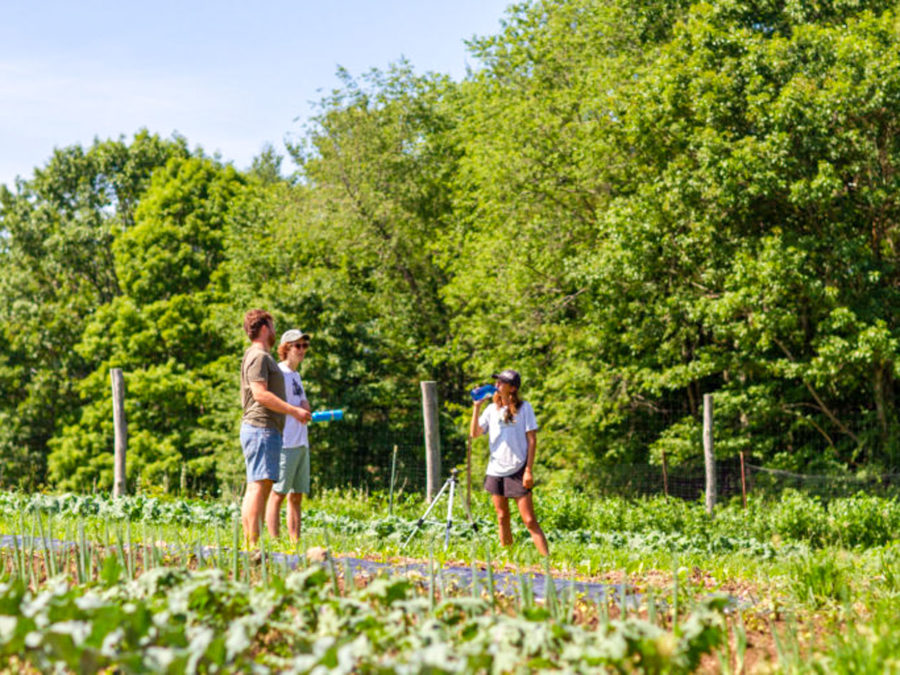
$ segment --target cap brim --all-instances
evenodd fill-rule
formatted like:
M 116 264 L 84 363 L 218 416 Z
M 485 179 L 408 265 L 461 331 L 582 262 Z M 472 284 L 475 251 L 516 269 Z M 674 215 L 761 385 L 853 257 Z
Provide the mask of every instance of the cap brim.
M 298 337 L 291 337 L 290 339 L 286 339 L 289 333 L 285 333 L 281 338 L 279 344 L 281 345 L 290 343 L 295 342 L 299 340 L 311 340 L 311 335 L 307 334 L 302 334 Z

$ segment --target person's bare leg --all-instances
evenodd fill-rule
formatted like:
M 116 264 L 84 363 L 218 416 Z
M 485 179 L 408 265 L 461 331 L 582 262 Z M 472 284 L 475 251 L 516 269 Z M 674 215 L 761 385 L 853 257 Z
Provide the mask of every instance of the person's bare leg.
M 268 531 L 271 537 L 277 539 L 280 535 L 280 524 L 281 506 L 286 496 L 273 490 L 270 494 L 266 508 L 266 521 Z
M 291 541 L 296 543 L 299 539 L 301 530 L 301 522 L 302 518 L 301 511 L 303 493 L 290 493 L 288 496 L 287 519 L 287 525 L 289 534 Z
M 532 497 L 530 494 L 516 499 L 518 509 L 525 525 L 531 535 L 532 539 L 540 554 L 545 556 L 549 555 L 549 550 L 545 535 L 537 521 L 534 511 Z
M 259 538 L 260 522 L 265 513 L 266 502 L 273 484 L 273 480 L 261 480 L 248 483 L 242 505 L 242 520 L 245 542 L 249 546 L 255 545 Z
M 501 546 L 505 547 L 512 544 L 512 538 L 510 522 L 510 512 L 508 498 L 497 495 L 492 495 L 492 501 L 498 520 L 498 529 Z

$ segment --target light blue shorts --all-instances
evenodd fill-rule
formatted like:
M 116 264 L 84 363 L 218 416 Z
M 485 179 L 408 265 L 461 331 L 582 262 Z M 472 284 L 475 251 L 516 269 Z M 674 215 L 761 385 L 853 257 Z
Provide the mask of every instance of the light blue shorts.
M 273 490 L 279 494 L 296 493 L 308 494 L 310 483 L 310 463 L 309 448 L 305 446 L 283 448 L 280 454 L 279 477 L 278 482 L 273 486 Z
M 246 467 L 247 483 L 263 480 L 277 481 L 279 477 L 279 462 L 282 445 L 282 433 L 276 429 L 242 424 L 240 432 L 240 436 Z

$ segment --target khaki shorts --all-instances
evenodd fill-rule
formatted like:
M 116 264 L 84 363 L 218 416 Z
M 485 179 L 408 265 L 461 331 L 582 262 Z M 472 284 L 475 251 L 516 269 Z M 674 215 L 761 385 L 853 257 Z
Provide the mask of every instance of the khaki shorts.
M 309 448 L 304 446 L 289 448 L 282 448 L 280 456 L 278 481 L 274 485 L 272 489 L 279 494 L 298 493 L 308 494 L 310 483 L 310 465 Z

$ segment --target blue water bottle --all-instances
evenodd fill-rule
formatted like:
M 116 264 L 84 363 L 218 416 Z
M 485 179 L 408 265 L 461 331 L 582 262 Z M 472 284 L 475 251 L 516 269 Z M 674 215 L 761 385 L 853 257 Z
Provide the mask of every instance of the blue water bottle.
M 470 392 L 473 402 L 479 401 L 493 395 L 496 391 L 496 387 L 492 384 L 484 384 L 475 388 Z
M 343 420 L 343 409 L 332 409 L 334 410 L 329 410 L 313 412 L 311 420 L 313 422 L 334 421 Z

